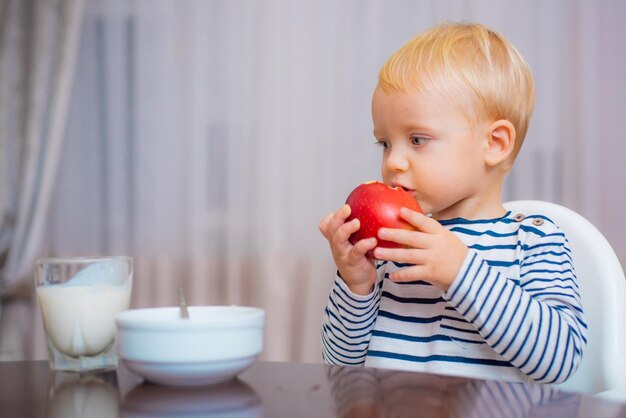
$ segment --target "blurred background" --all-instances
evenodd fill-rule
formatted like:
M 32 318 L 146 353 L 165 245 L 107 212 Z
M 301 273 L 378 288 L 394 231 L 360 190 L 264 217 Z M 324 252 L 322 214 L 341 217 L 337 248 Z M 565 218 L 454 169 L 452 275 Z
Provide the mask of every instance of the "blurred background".
M 243 304 L 267 309 L 265 360 L 321 361 L 319 334 L 322 313 L 335 271 L 326 243 L 316 228 L 323 215 L 338 208 L 358 182 L 379 178 L 380 151 L 373 146 L 370 103 L 379 68 L 391 54 L 415 34 L 445 20 L 481 21 L 513 41 L 533 69 L 537 86 L 537 104 L 527 139 L 506 185 L 505 199 L 542 199 L 568 206 L 589 219 L 604 233 L 625 266 L 626 258 L 626 134 L 623 127 L 626 107 L 626 2 L 615 0 L 500 0 L 301 0 L 1 0 L 0 13 L 0 360 L 45 359 L 43 330 L 33 295 L 33 262 L 37 256 L 126 254 L 135 257 L 132 307 L 174 306 L 179 283 L 185 286 L 190 304 Z

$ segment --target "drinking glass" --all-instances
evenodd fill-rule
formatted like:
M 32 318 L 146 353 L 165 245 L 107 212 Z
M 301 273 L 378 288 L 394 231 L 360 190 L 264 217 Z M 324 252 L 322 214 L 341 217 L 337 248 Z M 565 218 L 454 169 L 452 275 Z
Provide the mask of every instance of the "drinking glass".
M 43 258 L 36 260 L 35 279 L 37 297 L 42 316 L 47 345 L 49 363 L 52 370 L 83 372 L 115 369 L 118 364 L 115 342 L 116 328 L 114 318 L 118 312 L 128 309 L 130 302 L 132 282 L 132 258 L 125 256 L 114 256 L 110 257 L 81 257 Z

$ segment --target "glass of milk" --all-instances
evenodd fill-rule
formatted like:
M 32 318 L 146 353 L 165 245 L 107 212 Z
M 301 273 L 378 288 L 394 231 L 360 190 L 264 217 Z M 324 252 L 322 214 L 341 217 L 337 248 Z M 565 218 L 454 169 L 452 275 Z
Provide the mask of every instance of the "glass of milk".
M 129 308 L 132 283 L 132 258 L 124 256 L 88 257 L 42 258 L 36 261 L 35 281 L 37 297 L 42 315 L 47 344 L 49 363 L 52 370 L 83 372 L 115 369 L 118 364 L 115 342 L 116 328 L 114 318 L 117 313 Z

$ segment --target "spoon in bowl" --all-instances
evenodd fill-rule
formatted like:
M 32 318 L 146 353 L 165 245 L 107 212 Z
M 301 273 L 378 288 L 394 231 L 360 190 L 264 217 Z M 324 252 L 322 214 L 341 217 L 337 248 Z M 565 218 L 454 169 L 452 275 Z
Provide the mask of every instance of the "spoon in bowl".
M 180 286 L 178 288 L 178 297 L 179 301 L 180 313 L 181 318 L 185 319 L 189 319 L 189 314 L 183 288 L 184 287 Z

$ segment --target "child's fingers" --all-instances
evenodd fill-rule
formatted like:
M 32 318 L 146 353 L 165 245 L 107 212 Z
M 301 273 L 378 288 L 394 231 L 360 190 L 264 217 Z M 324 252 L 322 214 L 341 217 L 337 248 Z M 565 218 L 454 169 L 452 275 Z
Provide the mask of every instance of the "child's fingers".
M 400 216 L 405 220 L 416 227 L 419 230 L 426 233 L 435 233 L 442 228 L 441 224 L 435 220 L 421 213 L 403 207 L 400 211 Z
M 420 265 L 426 262 L 424 251 L 412 248 L 390 248 L 378 247 L 374 249 L 374 255 L 377 259 L 397 262 L 399 263 Z
M 360 221 L 356 218 L 348 222 L 342 224 L 334 233 L 332 237 L 332 241 L 335 245 L 339 245 L 347 242 L 352 234 L 360 229 Z
M 381 239 L 394 242 L 405 245 L 412 248 L 426 248 L 428 241 L 428 236 L 422 232 L 410 230 L 400 229 L 381 228 L 378 232 L 378 237 Z
M 417 265 L 409 267 L 403 268 L 394 272 L 389 275 L 389 279 L 395 282 L 409 282 L 413 281 L 422 280 L 428 281 L 428 277 L 427 270 L 424 266 L 420 265 Z
M 323 219 L 319 226 L 320 230 L 325 237 L 330 241 L 334 235 L 340 226 L 341 227 L 350 214 L 351 210 L 348 205 L 343 205 L 340 209 L 335 212 L 328 215 Z
M 325 216 L 319 224 L 318 227 L 320 231 L 324 236 L 324 237 L 328 239 L 327 230 L 328 230 L 328 226 L 332 217 L 334 216 L 334 213 L 329 213 L 329 214 Z
M 377 244 L 376 238 L 368 238 L 359 241 L 354 245 L 350 253 L 350 257 L 355 261 L 365 256 L 367 252 L 375 248 Z

